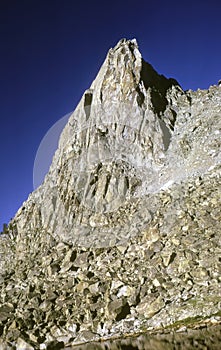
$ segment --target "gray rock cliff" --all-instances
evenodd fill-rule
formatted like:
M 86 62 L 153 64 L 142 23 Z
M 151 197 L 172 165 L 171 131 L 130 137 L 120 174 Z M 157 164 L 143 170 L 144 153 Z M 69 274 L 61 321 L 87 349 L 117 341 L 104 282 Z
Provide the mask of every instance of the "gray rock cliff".
M 0 331 L 5 342 L 27 342 L 31 348 L 46 349 L 53 341 L 71 345 L 82 342 L 147 331 L 188 326 L 200 321 L 219 323 L 221 314 L 220 296 L 221 270 L 220 222 L 221 216 L 220 203 L 221 193 L 220 180 L 221 158 L 220 138 L 221 134 L 221 86 L 211 86 L 209 90 L 183 91 L 176 80 L 159 75 L 151 66 L 142 59 L 136 40 L 123 39 L 109 52 L 96 78 L 71 116 L 61 135 L 58 149 L 55 154 L 49 171 L 42 185 L 30 195 L 9 225 L 8 233 L 0 236 L 0 253 L 1 257 L 0 274 L 3 286 L 0 296 Z

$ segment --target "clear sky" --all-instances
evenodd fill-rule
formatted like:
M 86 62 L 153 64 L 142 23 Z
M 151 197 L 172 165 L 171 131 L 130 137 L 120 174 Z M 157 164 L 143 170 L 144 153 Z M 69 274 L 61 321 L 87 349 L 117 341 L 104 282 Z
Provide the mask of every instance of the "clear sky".
M 0 0 L 0 109 L 1 127 L 0 150 L 0 232 L 3 223 L 9 221 L 33 189 L 33 169 L 35 157 L 40 142 L 51 126 L 66 114 L 74 109 L 84 91 L 88 88 L 95 77 L 104 59 L 109 48 L 114 46 L 121 38 L 137 38 L 140 49 L 145 60 L 152 64 L 158 72 L 168 77 L 175 77 L 184 89 L 205 89 L 221 80 L 221 0 L 187 0 L 183 1 L 173 0 L 134 1 L 128 0 L 91 1 L 59 0 Z

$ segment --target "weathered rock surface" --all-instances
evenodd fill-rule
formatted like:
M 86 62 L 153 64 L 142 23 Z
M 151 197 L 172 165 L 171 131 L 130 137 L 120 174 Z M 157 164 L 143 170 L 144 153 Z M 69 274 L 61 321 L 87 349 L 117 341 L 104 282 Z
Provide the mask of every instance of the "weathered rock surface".
M 79 343 L 146 331 L 159 330 L 178 325 L 185 327 L 194 322 L 221 322 L 221 235 L 220 224 L 221 216 L 220 199 L 221 151 L 220 146 L 221 124 L 221 88 L 213 85 L 209 90 L 184 91 L 174 79 L 166 79 L 142 59 L 135 40 L 122 40 L 109 53 L 95 80 L 85 93 L 63 132 L 49 172 L 41 186 L 31 194 L 9 225 L 8 233 L 0 236 L 0 276 L 2 289 L 0 293 L 0 332 L 5 348 L 15 345 L 29 349 L 58 349 Z
M 96 343 L 85 344 L 74 347 L 75 350 L 168 350 L 183 349 L 187 350 L 200 349 L 219 350 L 221 341 L 221 326 L 214 326 L 212 327 L 202 326 L 197 329 L 181 329 L 176 332 L 171 332 L 167 330 L 160 334 L 154 334 L 142 335 L 138 337 L 131 337 L 123 339 L 108 341 L 101 343 L 96 342 Z

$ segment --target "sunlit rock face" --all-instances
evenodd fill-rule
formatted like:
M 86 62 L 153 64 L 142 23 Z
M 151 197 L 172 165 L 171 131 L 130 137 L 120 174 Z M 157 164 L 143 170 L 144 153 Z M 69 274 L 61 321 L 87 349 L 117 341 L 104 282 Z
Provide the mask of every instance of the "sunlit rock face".
M 9 225 L 8 234 L 1 235 L 0 244 L 1 265 L 0 332 L 5 342 L 21 344 L 30 348 L 67 345 L 143 331 L 163 329 L 169 326 L 173 328 L 187 327 L 200 321 L 220 323 L 221 248 L 220 243 L 221 195 L 220 182 L 221 86 L 212 86 L 209 90 L 183 91 L 176 80 L 159 75 L 141 56 L 136 40 L 122 39 L 108 54 L 96 78 L 71 116 L 60 137 L 59 146 L 43 184 L 29 196 Z
M 15 220 L 19 233 L 26 229 L 43 228 L 59 239 L 65 240 L 81 246 L 111 246 L 128 239 L 132 234 L 129 228 L 132 224 L 137 225 L 140 221 L 134 213 L 138 212 L 137 203 L 144 195 L 158 191 L 167 179 L 168 170 L 164 176 L 167 164 L 167 154 L 171 143 L 177 112 L 171 106 L 181 96 L 188 105 L 188 99 L 176 81 L 160 75 L 147 63 L 143 60 L 137 46 L 136 40 L 121 40 L 114 49 L 109 50 L 107 57 L 91 87 L 84 94 L 79 104 L 69 120 L 61 136 L 59 146 L 48 174 L 43 185 L 31 195 L 16 216 Z M 120 211 L 120 218 L 116 215 Z M 113 227 L 116 232 L 113 236 Z

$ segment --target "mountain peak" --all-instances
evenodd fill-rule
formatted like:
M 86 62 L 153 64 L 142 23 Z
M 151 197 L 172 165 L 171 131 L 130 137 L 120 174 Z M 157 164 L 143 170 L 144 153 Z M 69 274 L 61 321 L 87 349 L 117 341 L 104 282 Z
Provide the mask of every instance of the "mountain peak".
M 125 39 L 121 39 L 116 45 L 115 47 L 110 49 L 104 62 L 96 78 L 91 87 L 91 89 L 98 90 L 97 97 L 103 97 L 102 101 L 105 99 L 113 101 L 115 100 L 126 101 L 133 99 L 135 95 L 138 96 L 138 101 L 143 101 L 146 90 L 149 90 L 150 98 L 154 109 L 159 112 L 166 108 L 166 102 L 165 97 L 167 90 L 174 86 L 179 86 L 178 82 L 174 79 L 168 79 L 163 76 L 158 74 L 151 64 L 146 62 L 141 56 L 136 39 L 129 40 Z
M 158 74 L 151 65 L 143 60 L 135 39 L 131 40 L 121 39 L 114 48 L 110 48 L 105 60 L 90 88 L 86 90 L 78 106 L 70 118 L 61 135 L 58 148 L 49 171 L 42 186 L 33 193 L 16 216 L 16 224 L 19 230 L 29 227 L 33 227 L 32 215 L 27 214 L 33 210 L 33 201 L 37 209 L 36 223 L 56 236 L 86 245 L 97 239 L 95 234 L 86 242 L 84 232 L 91 231 L 91 227 L 95 230 L 100 231 L 100 227 L 114 225 L 115 218 L 108 218 L 121 207 L 126 206 L 131 209 L 135 200 L 146 193 L 152 192 L 162 184 L 155 180 L 156 176 L 165 165 L 166 155 L 173 132 L 176 117 L 176 113 L 171 111 L 170 103 L 167 96 L 172 90 L 175 97 L 183 92 L 175 81 Z M 107 237 L 98 244 L 109 244 Z M 81 235 L 77 234 L 79 227 Z
M 132 51 L 135 49 L 139 50 L 138 44 L 136 39 L 135 38 L 131 39 L 121 38 L 113 48 L 110 48 L 109 52 L 113 52 L 118 50 L 120 49 L 121 51 L 124 47 L 124 49 L 128 49 Z M 122 53 L 124 54 L 125 52 L 123 51 Z
M 0 334 L 4 341 L 3 348 L 13 345 L 23 349 L 67 347 L 81 343 L 153 330 L 186 328 L 190 319 L 190 328 L 219 322 L 220 280 L 218 271 L 220 264 L 220 223 L 221 219 L 220 200 L 221 153 L 220 148 L 221 120 L 221 104 L 220 87 L 215 86 L 206 91 L 183 91 L 177 82 L 157 73 L 141 56 L 136 41 L 123 39 L 109 52 L 96 78 L 70 117 L 61 135 L 58 148 L 43 184 L 28 197 L 0 238 L 0 278 L 1 282 L 0 303 Z
M 142 67 L 142 58 L 140 52 L 139 52 L 137 43 L 135 39 L 131 40 L 121 39 L 114 48 L 111 48 L 108 52 L 107 56 L 96 78 L 91 87 L 93 89 L 97 88 L 102 91 L 103 98 L 107 89 L 108 93 L 107 99 L 110 97 L 110 92 L 118 98 L 126 99 L 130 90 L 134 88 L 139 84 Z

